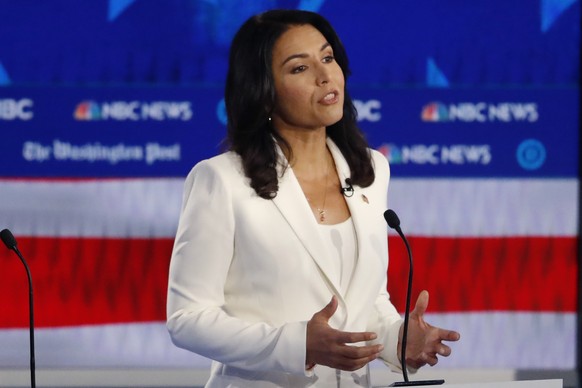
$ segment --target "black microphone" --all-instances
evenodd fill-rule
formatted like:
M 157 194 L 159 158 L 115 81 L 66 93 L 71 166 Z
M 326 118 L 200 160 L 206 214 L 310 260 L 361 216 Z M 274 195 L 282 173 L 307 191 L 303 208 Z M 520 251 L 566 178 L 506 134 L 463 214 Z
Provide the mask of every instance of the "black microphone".
M 353 196 L 354 192 L 354 189 L 352 185 L 352 181 L 351 178 L 346 178 L 345 181 L 347 187 L 341 187 L 340 190 L 341 192 L 344 196 L 349 197 Z
M 1 239 L 9 250 L 13 250 L 17 255 L 25 267 L 27 274 L 29 286 L 29 324 L 30 346 L 30 362 L 31 384 L 32 388 L 36 388 L 35 379 L 35 374 L 34 329 L 33 293 L 32 276 L 29 268 L 18 248 L 16 240 L 10 230 L 5 229 L 0 232 L 0 237 Z
M 442 385 L 445 381 L 441 379 L 435 380 L 409 381 L 406 365 L 406 351 L 408 331 L 408 326 L 410 310 L 410 302 L 412 290 L 413 270 L 413 262 L 411 250 L 408 242 L 400 227 L 400 221 L 396 213 L 392 209 L 388 209 L 384 214 L 384 217 L 389 227 L 395 230 L 403 240 L 407 249 L 409 261 L 409 267 L 408 282 L 406 298 L 405 316 L 404 321 L 403 335 L 401 347 L 401 364 L 404 382 L 394 382 L 389 387 L 408 386 L 435 385 Z

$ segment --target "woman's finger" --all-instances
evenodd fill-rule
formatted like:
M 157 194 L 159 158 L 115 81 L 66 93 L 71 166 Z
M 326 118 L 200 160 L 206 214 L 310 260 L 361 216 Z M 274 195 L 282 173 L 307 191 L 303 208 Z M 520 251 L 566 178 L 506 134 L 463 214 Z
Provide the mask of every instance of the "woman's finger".
M 352 359 L 357 360 L 355 359 L 367 358 L 371 356 L 376 356 L 384 349 L 383 345 L 358 346 L 349 345 L 345 345 L 338 348 L 337 353 L 346 358 Z

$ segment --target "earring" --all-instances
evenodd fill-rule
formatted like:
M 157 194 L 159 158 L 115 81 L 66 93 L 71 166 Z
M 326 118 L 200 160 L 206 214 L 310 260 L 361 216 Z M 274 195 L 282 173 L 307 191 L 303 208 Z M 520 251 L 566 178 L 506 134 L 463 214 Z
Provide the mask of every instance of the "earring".
M 272 120 L 271 116 L 269 116 L 268 119 L 269 122 L 273 121 Z

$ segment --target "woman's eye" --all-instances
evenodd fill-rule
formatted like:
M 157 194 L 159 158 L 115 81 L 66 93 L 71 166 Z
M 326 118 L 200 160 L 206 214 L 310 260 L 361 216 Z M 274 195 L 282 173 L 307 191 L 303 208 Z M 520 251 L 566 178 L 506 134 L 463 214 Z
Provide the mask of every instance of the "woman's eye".
M 303 72 L 306 68 L 306 66 L 304 65 L 300 65 L 302 66 L 298 66 L 292 69 L 292 73 L 298 73 Z
M 325 62 L 323 63 L 328 63 L 333 62 L 335 58 L 331 55 L 327 55 L 329 56 L 324 57 L 323 61 Z

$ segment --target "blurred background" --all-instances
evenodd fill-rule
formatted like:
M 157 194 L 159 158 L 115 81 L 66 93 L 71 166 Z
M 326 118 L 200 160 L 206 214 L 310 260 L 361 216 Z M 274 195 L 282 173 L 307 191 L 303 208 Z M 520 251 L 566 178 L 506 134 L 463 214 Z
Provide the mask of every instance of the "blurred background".
M 577 386 L 580 346 L 579 294 L 580 4 L 579 0 L 356 0 L 0 0 L 0 229 L 10 228 L 31 268 L 35 291 L 37 385 L 42 386 L 203 386 L 210 361 L 173 347 L 165 328 L 165 303 L 169 260 L 180 209 L 183 180 L 196 161 L 221 153 L 226 121 L 223 94 L 229 44 L 236 30 L 249 16 L 271 8 L 307 9 L 321 13 L 334 25 L 348 52 L 352 73 L 347 85 L 370 145 L 384 153 L 392 165 L 388 205 L 398 213 L 415 257 L 414 296 L 424 288 L 431 293 L 428 318 L 433 324 L 461 331 L 463 340 L 453 345 L 453 355 L 419 374 L 451 382 L 500 381 L 518 379 L 562 378 L 565 386 Z M 2 247 L 0 254 L 0 386 L 25 386 L 29 383 L 28 292 L 25 270 L 15 255 Z M 408 267 L 405 248 L 397 235 L 390 234 L 389 290 L 395 305 L 403 312 Z M 376 363 L 371 376 L 377 385 L 402 379 Z

